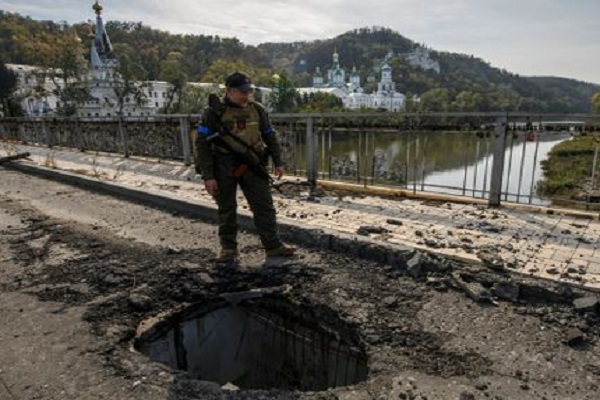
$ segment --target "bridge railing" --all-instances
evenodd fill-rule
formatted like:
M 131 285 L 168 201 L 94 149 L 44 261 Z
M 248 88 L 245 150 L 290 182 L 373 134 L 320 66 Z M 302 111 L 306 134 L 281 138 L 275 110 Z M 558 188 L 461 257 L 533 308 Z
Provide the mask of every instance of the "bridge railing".
M 505 201 L 530 204 L 556 204 L 588 209 L 596 207 L 600 201 L 599 148 L 598 140 L 588 151 L 592 160 L 586 181 L 578 196 L 567 198 L 557 196 L 549 198 L 539 190 L 543 160 L 554 145 L 575 135 L 600 136 L 600 119 L 597 115 L 579 114 L 481 113 L 322 113 L 318 114 L 273 114 L 270 119 L 279 134 L 285 162 L 289 173 L 305 177 L 314 184 L 317 180 L 341 181 L 368 186 L 383 186 L 419 192 L 436 192 L 489 200 L 489 205 L 498 205 Z M 54 147 L 66 147 L 80 150 L 116 153 L 125 156 L 148 156 L 179 160 L 188 165 L 193 161 L 194 128 L 200 119 L 200 115 L 160 115 L 142 118 L 30 118 L 0 120 L 0 140 Z

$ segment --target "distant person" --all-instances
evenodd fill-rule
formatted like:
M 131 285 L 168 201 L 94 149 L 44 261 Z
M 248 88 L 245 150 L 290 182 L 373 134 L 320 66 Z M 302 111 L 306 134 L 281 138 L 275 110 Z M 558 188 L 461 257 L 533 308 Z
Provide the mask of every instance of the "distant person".
M 253 213 L 254 221 L 267 257 L 290 257 L 294 255 L 295 249 L 282 244 L 277 230 L 276 215 L 270 188 L 269 177 L 265 167 L 268 156 L 272 158 L 275 168 L 275 174 L 279 180 L 285 172 L 281 156 L 281 150 L 276 133 L 270 123 L 268 115 L 264 107 L 252 99 L 254 88 L 249 77 L 242 73 L 236 72 L 225 78 L 226 96 L 220 101 L 215 95 L 204 110 L 201 123 L 197 130 L 195 167 L 197 172 L 202 175 L 207 192 L 213 196 L 218 205 L 219 237 L 221 249 L 216 261 L 221 263 L 234 261 L 238 254 L 237 233 L 238 229 L 236 192 L 239 184 Z

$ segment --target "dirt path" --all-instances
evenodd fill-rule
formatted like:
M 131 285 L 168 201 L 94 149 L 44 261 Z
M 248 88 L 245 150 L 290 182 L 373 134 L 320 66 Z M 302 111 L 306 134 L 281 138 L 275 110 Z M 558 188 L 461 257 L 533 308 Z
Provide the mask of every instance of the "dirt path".
M 334 254 L 301 249 L 297 264 L 274 271 L 261 268 L 262 256 L 256 236 L 245 234 L 241 235 L 241 269 L 224 273 L 212 264 L 216 239 L 215 226 L 6 170 L 0 170 L 0 339 L 0 399 L 14 399 L 316 399 L 595 399 L 600 381 L 600 355 L 597 311 L 576 312 L 571 304 L 574 296 L 588 295 L 539 283 L 495 275 L 488 271 L 477 271 L 442 260 L 430 260 L 431 272 L 416 279 L 390 267 Z M 206 302 L 216 299 L 220 293 L 291 284 L 288 301 L 323 318 L 341 318 L 356 333 L 369 357 L 370 379 L 351 387 L 332 389 L 322 392 L 222 390 L 218 385 L 191 380 L 129 349 L 139 322 L 184 303 Z M 469 299 L 450 277 L 457 272 L 469 284 L 500 280 L 521 287 L 521 296 L 510 301 L 498 301 L 481 304 Z

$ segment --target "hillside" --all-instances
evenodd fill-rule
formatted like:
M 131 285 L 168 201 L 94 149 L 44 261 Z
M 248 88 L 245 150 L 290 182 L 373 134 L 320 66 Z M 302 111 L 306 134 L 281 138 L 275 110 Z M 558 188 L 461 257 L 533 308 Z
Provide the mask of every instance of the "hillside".
M 181 66 L 191 81 L 200 81 L 211 65 L 218 60 L 238 60 L 244 63 L 258 67 L 270 68 L 269 62 L 256 47 L 245 45 L 235 38 L 223 38 L 216 36 L 173 34 L 151 28 L 140 23 L 111 21 L 106 23 L 106 29 L 118 55 L 126 55 L 141 65 L 146 75 L 143 79 L 156 80 L 161 79 L 161 63 L 172 53 L 180 54 Z M 86 23 L 75 24 L 71 26 L 51 21 L 38 21 L 17 14 L 7 13 L 0 10 L 0 60 L 7 63 L 38 65 L 41 61 L 39 48 L 41 44 L 52 46 L 58 51 L 61 42 L 76 35 L 80 38 L 84 57 L 88 59 L 93 36 L 91 27 Z
M 591 96 L 600 90 L 600 86 L 569 79 L 550 77 L 525 77 L 493 67 L 483 60 L 473 56 L 428 50 L 428 57 L 439 66 L 439 73 L 432 69 L 426 70 L 412 64 L 407 57 L 416 50 L 425 47 L 387 28 L 360 28 L 330 39 L 307 42 L 281 43 L 265 43 L 258 46 L 245 45 L 236 38 L 224 38 L 217 36 L 173 34 L 148 27 L 140 23 L 111 21 L 105 25 L 118 54 L 127 56 L 141 66 L 137 79 L 169 80 L 167 69 L 173 71 L 174 61 L 177 70 L 182 72 L 189 81 L 206 81 L 218 79 L 229 69 L 244 68 L 254 75 L 256 83 L 268 85 L 270 74 L 285 72 L 297 86 L 311 85 L 313 71 L 318 66 L 325 71 L 331 64 L 332 53 L 337 49 L 341 64 L 348 71 L 355 65 L 367 92 L 375 87 L 375 71 L 385 57 L 393 68 L 394 79 L 399 91 L 419 95 L 422 99 L 419 109 L 431 111 L 528 111 L 551 112 L 589 112 Z M 38 21 L 15 14 L 0 11 L 0 60 L 7 63 L 36 64 L 44 62 L 39 58 L 67 37 L 73 38 L 75 34 L 81 39 L 82 53 L 86 59 L 90 46 L 91 28 L 85 23 L 69 25 L 47 21 Z M 39 51 L 40 44 L 44 45 L 44 51 Z
M 340 56 L 340 62 L 348 71 L 355 65 L 363 82 L 391 51 L 389 63 L 394 69 L 394 78 L 400 91 L 422 95 L 429 91 L 448 98 L 445 109 L 484 111 L 503 110 L 553 112 L 588 112 L 590 108 L 590 98 L 599 90 L 600 86 L 575 80 L 555 77 L 526 77 L 493 67 L 482 59 L 467 55 L 429 50 L 430 58 L 439 63 L 440 73 L 411 65 L 405 56 L 424 46 L 412 41 L 389 29 L 383 28 L 363 28 L 348 32 L 332 39 L 301 43 L 268 43 L 257 46 L 270 60 L 271 64 L 287 71 L 302 85 L 310 85 L 312 74 L 316 67 L 327 70 L 331 64 L 332 54 L 336 49 Z

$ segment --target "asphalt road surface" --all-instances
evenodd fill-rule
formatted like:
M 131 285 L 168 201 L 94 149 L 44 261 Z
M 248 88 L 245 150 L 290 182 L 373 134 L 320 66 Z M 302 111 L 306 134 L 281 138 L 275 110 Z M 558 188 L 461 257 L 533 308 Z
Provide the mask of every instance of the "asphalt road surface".
M 212 224 L 0 168 L 0 394 L 0 399 L 416 399 L 597 399 L 600 380 L 600 356 L 597 308 L 575 311 L 568 290 L 502 277 L 529 291 L 515 301 L 497 300 L 484 304 L 472 300 L 448 278 L 452 272 L 472 273 L 471 280 L 482 281 L 484 277 L 466 267 L 437 259 L 436 275 L 417 280 L 392 267 L 332 253 L 302 248 L 293 264 L 267 269 L 257 237 L 246 232 L 240 235 L 241 259 L 238 268 L 223 269 L 212 262 L 217 250 L 216 227 Z M 354 337 L 368 356 L 369 378 L 352 386 L 333 388 L 323 391 L 224 389 L 215 383 L 195 381 L 130 349 L 140 322 L 186 304 L 211 302 L 221 294 L 290 284 L 285 300 L 331 324 L 337 321 L 343 334 Z

